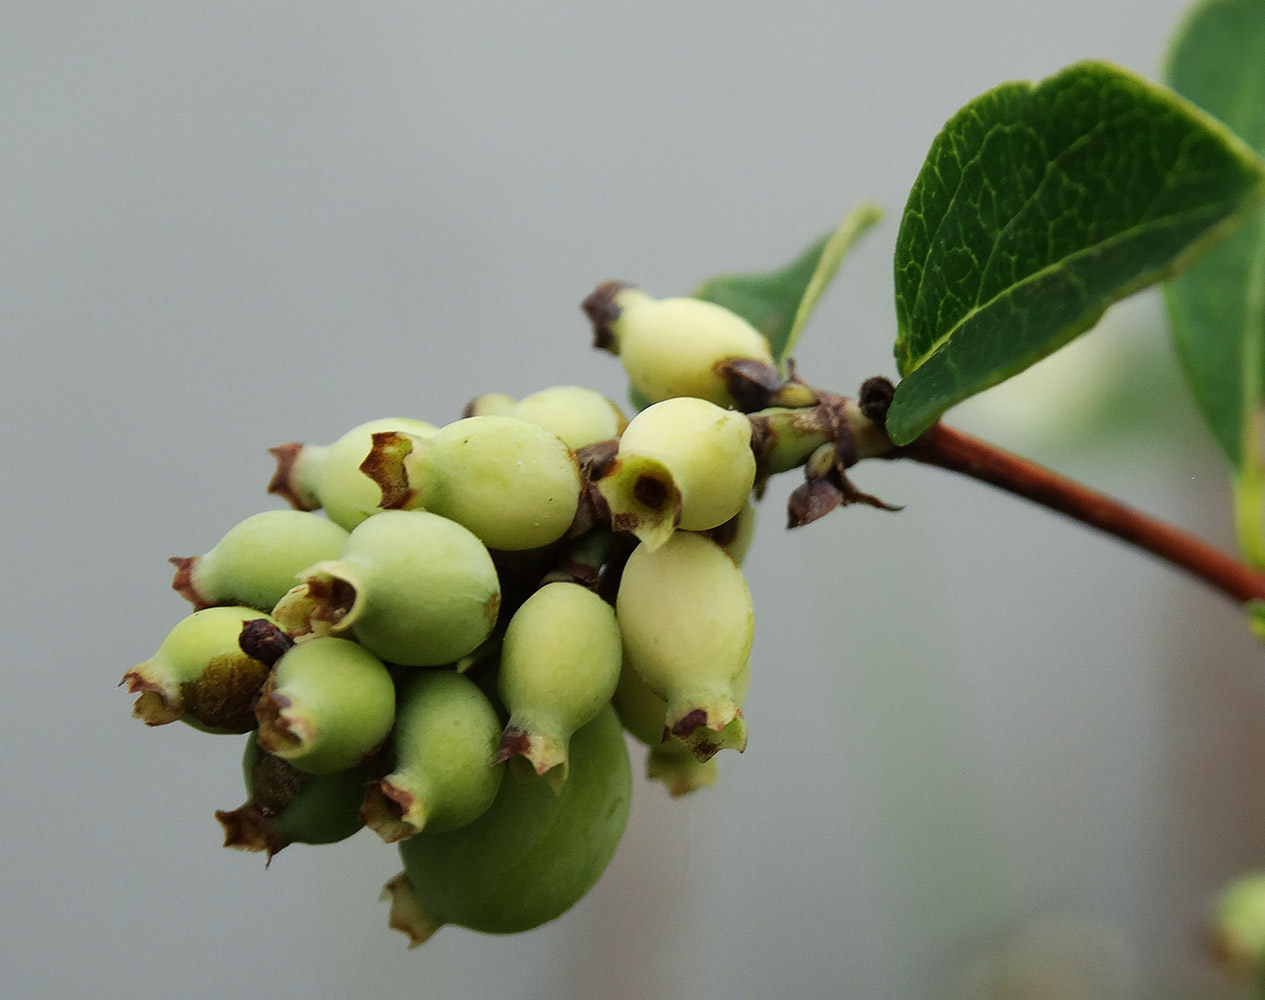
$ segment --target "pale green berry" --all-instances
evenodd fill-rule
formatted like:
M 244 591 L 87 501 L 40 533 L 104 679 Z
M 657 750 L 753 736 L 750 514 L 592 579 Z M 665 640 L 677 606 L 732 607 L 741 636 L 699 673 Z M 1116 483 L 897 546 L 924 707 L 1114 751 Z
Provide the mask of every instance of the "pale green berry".
M 747 417 L 699 398 L 680 397 L 653 404 L 634 417 L 621 438 L 616 457 L 596 485 L 609 507 L 612 528 L 631 532 L 652 550 L 665 542 L 676 528 L 692 531 L 710 530 L 733 518 L 745 506 L 755 481 L 756 466 L 751 447 L 751 424 Z
M 607 397 L 591 389 L 581 386 L 571 385 L 547 388 L 526 396 L 503 414 L 542 427 L 554 433 L 572 449 L 576 451 L 593 444 L 619 437 L 629 422 L 617 405 Z
M 612 702 L 626 730 L 648 748 L 646 774 L 649 779 L 663 782 L 673 796 L 680 796 L 696 789 L 715 785 L 717 777 L 717 763 L 714 757 L 701 762 L 686 744 L 674 736 L 664 726 L 667 704 L 654 690 L 625 662 Z M 735 685 L 736 698 L 740 703 L 745 697 L 749 681 L 749 669 L 745 669 Z
M 298 510 L 324 509 L 330 520 L 349 530 L 382 508 L 380 490 L 360 467 L 372 449 L 374 433 L 397 432 L 423 437 L 435 433 L 435 427 L 429 423 L 408 418 L 383 418 L 364 423 L 348 431 L 330 445 L 322 446 L 293 443 L 270 449 L 279 464 L 267 491 L 282 496 Z
M 397 717 L 392 739 L 396 762 L 393 772 L 370 785 L 364 798 L 363 813 L 365 821 L 386 843 L 398 841 L 422 831 L 441 832 L 455 829 L 476 820 L 493 803 L 505 769 L 493 764 L 501 725 L 495 709 L 477 685 L 470 678 L 449 670 L 424 670 L 409 676 L 400 690 Z
M 230 529 L 214 547 L 203 555 L 168 560 L 178 567 L 172 587 L 198 608 L 231 604 L 271 610 L 284 594 L 293 587 L 299 572 L 316 562 L 337 558 L 348 536 L 347 530 L 320 515 L 298 510 L 273 510 L 251 516 Z
M 343 840 L 357 832 L 364 824 L 360 817 L 360 806 L 369 777 L 365 768 L 359 767 L 333 773 L 317 775 L 301 771 L 282 758 L 268 753 L 258 746 L 257 732 L 249 735 L 243 758 L 243 769 L 248 798 L 244 804 L 233 810 L 217 810 L 215 815 L 225 832 L 224 847 L 265 853 L 269 863 L 273 855 L 291 843 L 324 844 Z
M 646 776 L 648 780 L 659 782 L 665 786 L 672 797 L 678 797 L 704 787 L 715 787 L 719 771 L 714 756 L 701 761 L 688 746 L 676 739 L 670 740 L 648 748 L 646 760 Z
M 662 782 L 674 798 L 702 787 L 714 786 L 717 779 L 717 763 L 715 758 L 700 762 L 685 744 L 664 730 L 666 702 L 653 691 L 626 663 L 622 670 L 612 703 L 625 729 L 647 747 L 646 772 L 648 778 Z
M 678 396 L 699 397 L 725 407 L 736 405 L 720 367 L 735 360 L 751 360 L 770 366 L 774 364 L 767 339 L 742 317 L 717 304 L 694 298 L 655 299 L 634 286 L 609 281 L 598 287 L 582 304 L 594 327 L 595 345 L 618 355 L 633 386 L 651 403 Z
M 754 618 L 751 597 L 740 569 L 722 548 L 704 535 L 677 531 L 668 542 L 654 551 L 640 544 L 629 557 L 620 582 L 616 605 L 626 661 L 666 703 L 664 728 L 683 741 L 702 760 L 725 747 L 746 748 L 746 727 L 739 708 L 753 638 Z
M 706 534 L 723 547 L 739 567 L 743 565 L 753 540 L 756 522 L 756 506 L 749 497 L 741 510 L 731 519 Z
M 462 411 L 462 417 L 481 415 L 506 415 L 518 402 L 513 397 L 500 393 L 485 393 L 472 399 Z
M 370 756 L 387 737 L 396 715 L 394 682 L 382 661 L 363 646 L 345 639 L 315 638 L 296 644 L 277 661 L 256 705 L 260 747 L 308 773 L 327 774 L 357 766 Z
M 613 855 L 627 822 L 631 790 L 631 771 L 620 723 L 608 705 L 572 739 L 570 778 L 556 796 L 544 782 L 503 781 L 494 804 L 474 822 L 449 833 L 421 833 L 399 844 L 405 871 L 385 887 L 384 898 L 391 898 L 391 926 L 409 935 L 413 946 L 422 943 L 445 923 L 487 933 L 514 933 L 529 930 L 560 916 L 582 898 L 602 874 Z
M 1230 972 L 1246 979 L 1260 980 L 1265 974 L 1265 873 L 1252 873 L 1238 878 L 1223 891 L 1215 903 L 1211 936 L 1211 942 L 1215 955 Z
M 568 745 L 574 732 L 593 718 L 612 698 L 619 675 L 622 653 L 621 634 L 612 607 L 591 590 L 570 582 L 555 582 L 540 588 L 520 606 L 509 622 L 503 639 L 498 689 L 510 717 L 501 740 L 498 761 L 521 756 L 557 790 L 568 778 Z
M 431 511 L 464 525 L 492 549 L 515 550 L 538 548 L 560 539 L 572 525 L 579 505 L 580 473 L 574 454 L 560 438 L 541 427 L 508 416 L 471 416 L 449 424 L 427 438 L 403 434 L 380 434 L 362 467 L 381 486 L 383 506 Z
M 200 730 L 217 733 L 244 733 L 256 727 L 252 705 L 269 673 L 269 666 L 243 652 L 237 642 L 245 622 L 261 618 L 274 622 L 270 616 L 248 607 L 217 607 L 198 611 L 182 619 L 167 635 L 152 658 L 127 671 L 120 683 L 138 695 L 132 714 L 152 726 L 181 720 Z
M 284 596 L 273 611 L 276 618 L 292 635 L 350 635 L 385 661 L 410 666 L 431 666 L 452 663 L 476 649 L 492 632 L 500 606 L 500 584 L 490 553 L 473 533 L 449 519 L 424 511 L 385 511 L 361 523 L 351 532 L 340 560 L 317 563 L 302 574 L 300 584 Z

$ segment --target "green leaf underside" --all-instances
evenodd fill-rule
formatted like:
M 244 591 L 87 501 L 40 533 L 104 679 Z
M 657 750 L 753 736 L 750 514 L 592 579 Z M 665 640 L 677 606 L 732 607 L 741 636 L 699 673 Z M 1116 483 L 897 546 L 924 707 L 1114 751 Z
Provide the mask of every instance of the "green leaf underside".
M 881 209 L 870 203 L 862 202 L 852 208 L 834 232 L 817 240 L 784 268 L 769 273 L 720 275 L 706 280 L 691 294 L 695 297 L 722 305 L 746 319 L 768 340 L 773 357 L 780 365 L 793 348 L 814 306 L 835 275 L 840 264 L 857 239 L 881 219 Z
M 1255 599 L 1247 603 L 1247 609 L 1249 616 L 1249 625 L 1258 639 L 1265 643 L 1265 601 Z
M 636 413 L 643 410 L 651 404 L 647 397 L 634 386 L 630 383 L 628 387 L 628 396 L 630 404 Z
M 887 430 L 895 443 L 906 444 L 937 420 L 948 407 L 1019 372 L 1091 327 L 1111 303 L 1184 267 L 1206 245 L 1223 235 L 1261 191 L 1264 178 L 1253 154 L 1221 126 L 1165 90 L 1108 63 L 1077 63 L 1037 85 L 1010 82 L 982 95 L 961 109 L 936 137 L 911 192 L 898 235 L 895 260 L 898 368 L 903 376 L 888 415 Z
M 1188 385 L 1212 433 L 1234 467 L 1242 465 L 1245 403 L 1254 396 L 1258 406 L 1261 398 L 1261 373 L 1258 369 L 1253 385 L 1245 384 L 1245 364 L 1254 353 L 1260 369 L 1259 348 L 1265 333 L 1265 302 L 1261 298 L 1265 261 L 1253 262 L 1265 238 L 1265 231 L 1259 211 L 1239 230 L 1166 288 L 1166 301 L 1175 344 Z
M 784 346 L 775 352 L 775 358 L 779 363 L 793 351 L 803 328 L 821 296 L 833 280 L 844 258 L 858 239 L 882 219 L 882 210 L 871 202 L 861 202 L 850 210 L 833 233 L 825 241 L 815 267 L 799 302 Z
M 1236 514 L 1239 538 L 1246 556 L 1258 566 L 1265 565 L 1265 458 L 1261 424 L 1265 423 L 1265 216 L 1259 208 L 1242 228 L 1166 288 L 1166 299 L 1175 346 L 1189 387 L 1213 435 L 1235 470 Z M 1165 79 L 1174 89 L 1228 125 L 1259 154 L 1265 154 L 1265 4 L 1258 0 L 1215 0 L 1197 5 L 1182 24 L 1170 49 Z

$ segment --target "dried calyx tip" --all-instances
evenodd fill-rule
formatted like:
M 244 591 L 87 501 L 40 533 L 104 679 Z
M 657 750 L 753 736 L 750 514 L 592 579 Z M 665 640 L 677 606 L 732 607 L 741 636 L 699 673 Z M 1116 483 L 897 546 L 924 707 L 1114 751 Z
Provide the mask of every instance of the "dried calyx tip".
M 621 290 L 632 286 L 625 282 L 611 280 L 600 283 L 581 303 L 581 307 L 591 322 L 594 334 L 593 346 L 618 354 L 618 345 L 609 325 L 619 318 L 621 310 L 614 300 Z
M 493 761 L 493 766 L 503 763 L 518 755 L 527 756 L 531 749 L 531 739 L 528 733 L 515 727 L 507 727 L 502 736 L 499 744 L 497 754 Z
M 390 901 L 388 927 L 403 933 L 409 938 L 409 948 L 418 947 L 431 937 L 443 923 L 427 912 L 414 891 L 410 881 L 404 872 L 385 884 L 379 900 Z
M 889 379 L 883 376 L 875 376 L 865 380 L 860 387 L 858 398 L 858 404 L 864 416 L 877 426 L 885 428 L 886 416 L 894 395 L 895 387 Z
M 420 810 L 415 808 L 417 804 L 413 794 L 385 778 L 371 783 L 367 786 L 360 815 L 363 822 L 378 835 L 384 843 L 395 843 L 417 833 L 420 828 L 413 820 L 404 818 L 411 812 L 415 813 L 414 819 L 420 819 Z
M 285 694 L 273 689 L 271 676 L 266 683 L 256 704 L 255 713 L 258 723 L 257 736 L 260 747 L 272 754 L 298 753 L 310 738 L 310 731 L 302 719 L 291 717 L 286 711 L 292 707 L 292 700 Z
M 195 611 L 204 609 L 209 606 L 197 590 L 193 583 L 193 573 L 198 557 L 172 557 L 167 560 L 177 569 L 172 582 L 172 589 L 178 593 L 192 604 Z
M 268 484 L 267 492 L 282 497 L 296 510 L 310 510 L 315 509 L 302 495 L 296 487 L 294 477 L 295 467 L 304 445 L 299 442 L 292 442 L 267 449 L 276 460 L 278 466 Z
M 747 744 L 747 728 L 741 710 L 736 708 L 730 718 L 718 717 L 702 708 L 695 708 L 663 729 L 663 743 L 676 739 L 700 762 L 706 763 L 720 750 L 730 748 L 740 753 L 744 752 Z
M 787 506 L 787 528 L 791 529 L 809 524 L 821 518 L 841 505 L 843 501 L 843 492 L 833 483 L 823 478 L 812 478 L 795 488 L 789 496 Z
M 242 630 L 238 640 L 239 646 L 246 655 L 271 667 L 294 645 L 294 641 L 279 627 L 263 618 L 243 622 Z
M 680 718 L 670 727 L 665 727 L 663 735 L 664 742 L 675 736 L 679 738 L 684 738 L 692 734 L 695 730 L 708 724 L 708 714 L 705 708 L 695 708 Z
M 181 708 L 171 703 L 160 684 L 144 677 L 135 669 L 125 674 L 119 686 L 127 684 L 128 693 L 138 695 L 133 707 L 132 716 L 151 726 L 165 725 L 179 720 L 182 716 Z
M 769 407 L 777 393 L 784 387 L 783 379 L 777 369 L 759 360 L 739 357 L 725 359 L 713 365 L 713 369 L 723 380 L 738 409 L 745 413 L 752 413 Z
M 221 825 L 225 835 L 223 847 L 254 852 L 264 852 L 266 856 L 266 866 L 270 864 L 272 857 L 287 845 L 275 832 L 267 814 L 255 805 L 247 804 L 232 811 L 217 810 L 214 815 Z
M 418 492 L 409 486 L 409 475 L 404 463 L 406 457 L 413 452 L 413 438 L 409 435 L 393 431 L 373 432 L 371 449 L 358 468 L 379 487 L 381 494 L 380 506 L 385 509 L 400 509 L 407 508 Z

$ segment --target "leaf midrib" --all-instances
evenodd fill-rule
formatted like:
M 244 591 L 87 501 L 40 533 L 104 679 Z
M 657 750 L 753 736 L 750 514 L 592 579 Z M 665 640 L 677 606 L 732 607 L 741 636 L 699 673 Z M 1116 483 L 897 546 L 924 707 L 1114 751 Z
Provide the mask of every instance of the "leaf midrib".
M 1105 239 L 1050 263 L 1001 290 L 986 302 L 972 307 L 957 323 L 936 339 L 931 348 L 916 359 L 915 369 L 923 364 L 933 355 L 958 331 L 977 315 L 990 309 L 994 304 L 1041 277 L 1058 270 L 1086 255 L 1108 249 L 1127 238 L 1142 234 L 1151 229 L 1163 229 L 1176 220 L 1187 219 L 1197 219 L 1201 216 L 1217 217 L 1222 214 L 1219 205 L 1233 204 L 1233 200 L 1224 200 L 1209 204 L 1219 206 L 1212 211 L 1207 203 L 1200 208 L 1156 217 L 1144 224 L 1129 227 Z M 1141 274 L 1138 280 L 1145 282 L 1148 278 Z
M 975 304 L 956 324 L 933 342 L 931 348 L 914 359 L 911 355 L 914 370 L 939 349 L 952 333 L 963 325 L 969 318 L 1012 290 L 1077 256 L 1073 254 L 1051 263 L 1006 288 L 981 305 L 978 298 L 986 274 L 1002 242 L 1001 238 L 1027 209 L 1038 200 L 1053 178 L 1062 173 L 1061 165 L 1068 157 L 1083 147 L 1110 124 L 1109 120 L 1101 119 L 1053 156 L 1049 154 L 1042 135 L 1025 122 L 1019 121 L 1012 124 L 1025 127 L 1040 149 L 1046 160 L 1046 171 L 1024 201 L 997 231 L 985 261 L 979 269 L 980 281 Z M 922 304 L 922 293 L 928 268 L 923 260 L 919 281 L 910 309 L 911 326 Z M 935 233 L 938 238 L 951 215 L 964 182 L 960 179 L 946 210 L 941 217 Z M 962 175 L 966 173 L 966 167 L 981 160 L 981 152 L 963 162 Z M 1098 249 L 1110 243 L 1100 242 L 1079 252 Z M 1035 94 L 1038 88 L 1034 87 L 1029 90 L 1029 95 Z M 933 239 L 929 246 L 937 246 Z

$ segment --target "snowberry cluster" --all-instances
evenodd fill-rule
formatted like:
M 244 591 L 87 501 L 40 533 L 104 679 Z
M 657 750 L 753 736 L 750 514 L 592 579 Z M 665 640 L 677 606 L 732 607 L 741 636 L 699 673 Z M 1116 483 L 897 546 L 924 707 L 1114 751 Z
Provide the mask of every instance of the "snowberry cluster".
M 517 401 L 499 394 L 476 397 L 463 417 L 443 426 L 398 417 L 363 423 L 329 445 L 288 444 L 272 449 L 279 465 L 269 489 L 294 507 L 257 514 L 234 527 L 206 554 L 177 560 L 174 586 L 194 607 L 149 659 L 125 673 L 136 716 L 152 726 L 179 720 L 208 733 L 245 734 L 246 803 L 218 814 L 228 846 L 274 854 L 291 843 L 333 843 L 367 825 L 401 851 L 405 872 L 388 884 L 394 925 L 419 943 L 445 922 L 497 933 L 526 930 L 561 915 L 594 884 L 614 852 L 629 813 L 630 773 L 624 730 L 648 746 L 647 772 L 678 794 L 715 782 L 715 753 L 748 742 L 742 710 L 753 632 L 752 600 L 739 566 L 752 533 L 752 490 L 768 469 L 769 427 L 735 408 L 734 368 L 774 369 L 767 342 L 745 319 L 697 299 L 656 300 L 631 287 L 608 282 L 584 301 L 599 345 L 619 355 L 643 409 L 630 420 L 605 396 L 578 386 L 552 387 Z M 789 438 L 798 463 L 829 439 L 802 419 Z

